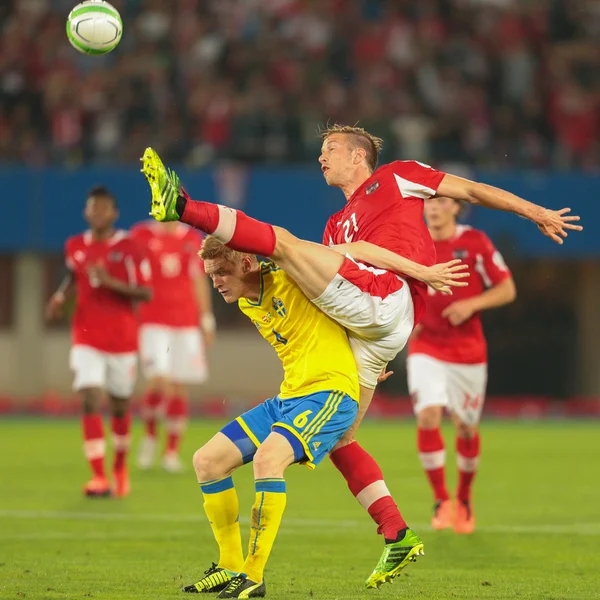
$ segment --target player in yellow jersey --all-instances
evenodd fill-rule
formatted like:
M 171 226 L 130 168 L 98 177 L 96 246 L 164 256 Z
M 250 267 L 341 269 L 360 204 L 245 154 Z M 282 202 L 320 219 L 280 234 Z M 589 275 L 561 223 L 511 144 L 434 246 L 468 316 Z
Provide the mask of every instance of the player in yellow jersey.
M 204 507 L 220 550 L 219 561 L 210 568 L 199 582 L 182 588 L 187 592 L 220 592 L 219 598 L 251 598 L 265 595 L 263 572 L 280 524 L 286 501 L 284 471 L 292 463 L 303 463 L 312 469 L 324 458 L 354 421 L 358 407 L 359 386 L 357 368 L 344 328 L 320 311 L 282 270 L 270 262 L 258 262 L 255 256 L 232 251 L 214 238 L 207 237 L 200 252 L 205 270 L 227 303 L 238 302 L 240 308 L 252 321 L 263 336 L 276 350 L 284 368 L 284 379 L 278 395 L 245 413 L 227 425 L 194 454 L 194 466 L 204 497 Z M 247 557 L 244 561 L 239 522 L 239 506 L 231 475 L 234 470 L 250 461 L 254 462 L 256 496 L 251 515 L 251 531 Z

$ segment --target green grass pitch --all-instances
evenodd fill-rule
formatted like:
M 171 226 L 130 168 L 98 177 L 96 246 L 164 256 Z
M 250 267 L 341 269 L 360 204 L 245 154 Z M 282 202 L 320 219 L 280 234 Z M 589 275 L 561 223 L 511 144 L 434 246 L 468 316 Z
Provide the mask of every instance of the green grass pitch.
M 406 518 L 425 540 L 425 556 L 380 590 L 366 590 L 362 585 L 380 556 L 383 541 L 328 460 L 314 472 L 295 466 L 288 471 L 288 506 L 266 574 L 268 599 L 368 599 L 373 598 L 578 600 L 600 598 L 600 434 L 596 423 L 557 422 L 544 424 L 490 423 L 483 424 L 481 471 L 474 486 L 478 531 L 470 538 L 428 529 L 432 500 L 414 450 L 415 431 L 413 422 L 368 422 L 361 429 L 358 440 L 379 460 L 390 488 Z M 79 427 L 76 421 L 5 419 L 0 425 L 0 598 L 107 600 L 184 598 L 179 586 L 195 581 L 217 556 L 191 466 L 184 475 L 139 471 L 132 465 L 132 495 L 125 500 L 83 499 L 80 490 L 89 473 L 82 457 Z M 234 477 L 239 492 L 244 536 L 248 531 L 248 517 L 253 496 L 251 467 L 245 467 Z M 186 458 L 218 429 L 221 423 L 194 421 L 190 426 L 183 453 Z M 455 481 L 454 443 L 447 429 L 448 475 L 452 487 Z

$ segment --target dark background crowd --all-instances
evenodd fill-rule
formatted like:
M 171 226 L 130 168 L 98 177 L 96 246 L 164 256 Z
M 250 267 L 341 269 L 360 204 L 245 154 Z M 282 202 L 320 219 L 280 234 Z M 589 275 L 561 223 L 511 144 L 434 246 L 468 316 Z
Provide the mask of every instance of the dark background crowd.
M 118 49 L 107 56 L 90 58 L 73 51 L 65 36 L 65 20 L 76 0 L 4 0 L 0 5 L 0 162 L 33 166 L 127 163 L 137 162 L 140 148 L 151 143 L 171 162 L 200 166 L 225 157 L 251 162 L 295 163 L 313 160 L 320 141 L 315 137 L 316 125 L 331 121 L 360 124 L 386 139 L 386 157 L 407 157 L 430 161 L 465 161 L 484 168 L 541 168 L 593 170 L 599 162 L 600 74 L 600 2 L 596 0 L 284 0 L 114 0 L 125 22 L 125 33 Z

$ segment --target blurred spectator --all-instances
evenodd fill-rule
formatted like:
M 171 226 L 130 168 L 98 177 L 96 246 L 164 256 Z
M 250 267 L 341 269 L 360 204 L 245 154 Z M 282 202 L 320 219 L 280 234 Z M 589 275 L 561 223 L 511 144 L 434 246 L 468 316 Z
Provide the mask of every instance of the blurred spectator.
M 0 161 L 28 165 L 133 162 L 147 144 L 155 145 L 169 162 L 197 165 L 230 158 L 248 162 L 299 162 L 315 160 L 319 142 L 314 136 L 318 125 L 331 121 L 357 122 L 386 138 L 386 158 L 408 157 L 431 162 L 461 161 L 492 168 L 597 168 L 600 158 L 600 2 L 593 0 L 263 0 L 113 0 L 123 17 L 125 29 L 121 45 L 105 57 L 83 57 L 70 47 L 64 34 L 64 19 L 76 0 L 6 0 L 0 4 Z

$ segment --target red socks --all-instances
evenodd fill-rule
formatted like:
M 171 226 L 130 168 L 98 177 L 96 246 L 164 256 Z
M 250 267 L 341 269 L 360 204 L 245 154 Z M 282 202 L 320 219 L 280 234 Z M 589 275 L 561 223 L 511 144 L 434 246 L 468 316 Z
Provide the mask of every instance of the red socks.
M 113 437 L 113 442 L 115 454 L 114 459 L 113 470 L 118 471 L 122 469 L 126 466 L 126 459 L 130 446 L 131 413 L 127 413 L 122 417 L 113 416 L 111 422 Z
M 145 434 L 149 437 L 156 438 L 157 434 L 157 423 L 160 411 L 163 404 L 163 396 L 159 392 L 149 391 L 144 394 L 141 407 L 141 415 L 145 425 Z
M 173 396 L 170 400 L 167 406 L 166 417 L 166 428 L 168 437 L 167 440 L 166 453 L 178 453 L 182 435 L 185 430 L 187 424 L 188 406 L 186 398 L 182 396 Z
M 183 190 L 186 201 L 185 209 L 181 217 L 181 221 L 215 237 L 229 247 L 240 252 L 260 255 L 268 258 L 273 254 L 276 243 L 276 233 L 271 225 L 254 219 L 239 211 L 220 205 L 204 202 L 191 200 Z
M 457 495 L 458 500 L 469 503 L 472 483 L 476 473 L 479 459 L 480 449 L 480 437 L 478 433 L 470 439 L 458 437 L 456 445 L 457 455 L 457 461 L 459 476 Z
M 407 526 L 387 488 L 380 468 L 374 459 L 356 441 L 330 454 L 330 459 L 346 480 L 350 490 L 360 503 L 368 512 L 378 526 L 378 533 L 383 534 L 386 540 L 396 540 L 399 531 L 405 529 Z
M 436 501 L 449 500 L 449 495 L 445 480 L 445 455 L 444 442 L 439 428 L 435 429 L 426 429 L 418 428 L 417 433 L 417 442 L 419 459 L 427 475 L 434 493 Z
M 100 414 L 84 414 L 81 421 L 84 441 L 84 453 L 89 463 L 94 476 L 104 478 L 106 477 L 104 464 L 104 460 L 106 449 L 106 443 L 102 418 Z

